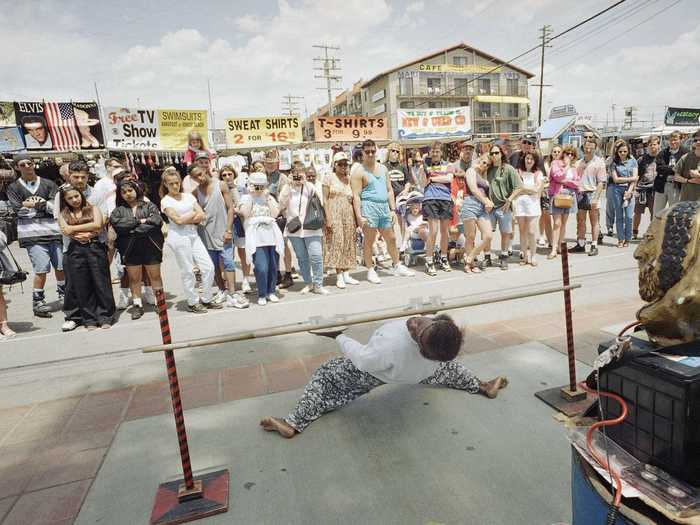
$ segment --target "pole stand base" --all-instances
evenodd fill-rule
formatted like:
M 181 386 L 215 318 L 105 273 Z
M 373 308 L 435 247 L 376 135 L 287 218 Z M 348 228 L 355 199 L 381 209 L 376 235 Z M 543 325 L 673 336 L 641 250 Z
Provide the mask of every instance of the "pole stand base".
M 576 386 L 575 390 L 571 391 L 569 386 L 565 387 L 562 387 L 560 391 L 562 398 L 570 402 L 575 402 L 583 400 L 587 398 L 587 393 L 583 390 Z
M 549 388 L 535 393 L 535 396 L 551 407 L 569 417 L 572 417 L 586 411 L 596 400 L 597 396 L 593 394 L 585 395 L 579 400 L 570 400 L 563 395 L 562 390 L 568 390 L 568 385 L 560 387 Z
M 195 490 L 181 490 L 186 488 L 182 479 L 164 483 L 159 486 L 155 499 L 150 520 L 150 525 L 175 525 L 204 518 L 228 511 L 229 503 L 229 471 L 226 469 L 205 474 L 195 477 Z M 198 495 L 196 491 L 198 487 L 201 491 Z

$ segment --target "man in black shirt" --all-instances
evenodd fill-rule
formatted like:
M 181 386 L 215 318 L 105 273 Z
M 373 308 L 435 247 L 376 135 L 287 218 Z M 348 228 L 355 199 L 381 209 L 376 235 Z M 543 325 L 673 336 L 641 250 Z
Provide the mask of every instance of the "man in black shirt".
M 680 201 L 680 184 L 672 180 L 674 176 L 674 167 L 681 157 L 688 152 L 687 148 L 683 147 L 681 143 L 681 136 L 679 132 L 675 131 L 669 137 L 669 145 L 661 151 L 656 160 L 657 172 L 654 184 L 654 204 L 653 208 L 654 216 L 658 216 L 663 209 L 667 206 L 672 206 Z
M 517 169 L 521 156 L 531 153 L 535 148 L 537 139 L 535 135 L 528 134 L 521 137 L 520 146 L 520 150 L 512 154 L 509 159 L 510 165 Z M 538 162 L 537 169 L 543 174 L 545 174 L 543 159 L 543 155 L 538 155 L 539 160 Z
M 409 173 L 405 165 L 401 161 L 401 148 L 398 143 L 392 142 L 387 149 L 387 160 L 385 166 L 387 168 L 388 174 L 395 197 L 404 192 L 408 187 L 408 185 L 414 183 L 413 178 Z
M 636 186 L 635 193 L 636 197 L 635 204 L 632 233 L 634 239 L 638 238 L 638 228 L 645 210 L 648 209 L 653 219 L 654 201 L 655 192 L 654 189 L 655 180 L 657 176 L 657 159 L 659 154 L 660 142 L 660 137 L 656 136 L 649 137 L 647 151 L 638 160 L 638 173 L 639 179 Z

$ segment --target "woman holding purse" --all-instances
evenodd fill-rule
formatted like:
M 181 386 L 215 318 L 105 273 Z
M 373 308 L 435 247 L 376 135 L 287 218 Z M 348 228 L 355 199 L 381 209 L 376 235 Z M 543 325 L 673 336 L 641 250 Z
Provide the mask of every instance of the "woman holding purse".
M 614 145 L 612 161 L 610 165 L 610 188 L 618 240 L 618 247 L 627 247 L 632 237 L 633 205 L 632 199 L 638 178 L 638 166 L 636 160 L 629 155 L 629 145 L 625 141 L 621 140 Z
M 575 166 L 577 158 L 577 149 L 569 144 L 562 147 L 563 155 L 561 160 L 553 160 L 550 168 L 548 193 L 550 197 L 551 207 L 551 213 L 554 222 L 551 253 L 546 257 L 551 260 L 561 253 L 559 243 L 565 242 L 567 222 L 570 214 L 577 215 L 577 197 L 579 174 Z
M 280 209 L 287 219 L 285 230 L 285 235 L 290 241 L 299 262 L 300 271 L 305 283 L 301 293 L 311 292 L 321 295 L 326 295 L 330 293 L 323 285 L 323 271 L 322 224 L 317 228 L 308 228 L 307 217 L 307 212 L 316 194 L 315 186 L 309 182 L 305 180 L 305 169 L 303 163 L 297 161 L 293 163 L 291 175 L 291 182 L 284 187 L 280 196 Z

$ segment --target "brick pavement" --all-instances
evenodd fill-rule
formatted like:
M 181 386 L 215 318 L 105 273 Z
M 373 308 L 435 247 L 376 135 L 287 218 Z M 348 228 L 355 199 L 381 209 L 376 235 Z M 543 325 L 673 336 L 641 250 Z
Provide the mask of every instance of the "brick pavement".
M 0 525 L 68 525 L 72 524 L 122 422 L 166 413 L 171 410 L 167 381 L 161 381 L 117 390 L 88 394 L 83 396 L 0 410 Z M 207 372 L 180 379 L 185 410 L 302 387 L 316 367 L 337 353 L 326 353 L 318 355 Z M 482 352 L 535 340 L 541 342 L 562 353 L 566 352 L 563 312 L 549 315 L 530 317 L 517 317 L 506 322 L 468 326 L 466 337 L 468 353 Z M 602 327 L 634 320 L 634 314 L 641 305 L 639 299 L 628 299 L 579 308 L 574 311 L 574 326 L 577 356 L 581 361 L 591 363 L 599 342 L 611 339 L 610 335 L 599 331 Z

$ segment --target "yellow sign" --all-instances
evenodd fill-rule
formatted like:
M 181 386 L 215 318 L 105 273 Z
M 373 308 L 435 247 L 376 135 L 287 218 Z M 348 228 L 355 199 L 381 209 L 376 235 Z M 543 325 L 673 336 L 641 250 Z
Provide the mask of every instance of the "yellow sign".
M 523 104 L 530 104 L 530 100 L 526 97 L 510 96 L 486 95 L 480 95 L 474 97 L 474 101 L 478 102 L 493 103 L 500 103 Z
M 434 64 L 420 63 L 417 67 L 418 71 L 426 72 L 445 73 L 459 73 L 466 74 L 473 73 L 477 74 L 493 72 L 497 72 L 504 66 L 480 64 L 461 65 L 445 64 Z
M 361 141 L 366 139 L 381 140 L 388 140 L 388 129 L 385 117 L 342 116 L 344 117 L 319 117 L 314 119 L 314 134 L 316 142 L 357 141 Z
M 190 131 L 197 131 L 201 134 L 205 146 L 206 146 L 208 133 L 207 114 L 206 110 L 167 110 L 158 110 L 158 115 L 160 135 L 160 141 L 161 149 L 168 150 L 183 150 L 187 148 L 187 136 Z
M 226 118 L 226 126 L 227 146 L 233 149 L 242 148 L 281 146 L 292 144 L 298 144 L 302 142 L 301 119 L 296 116 L 269 116 L 271 117 L 248 118 Z

